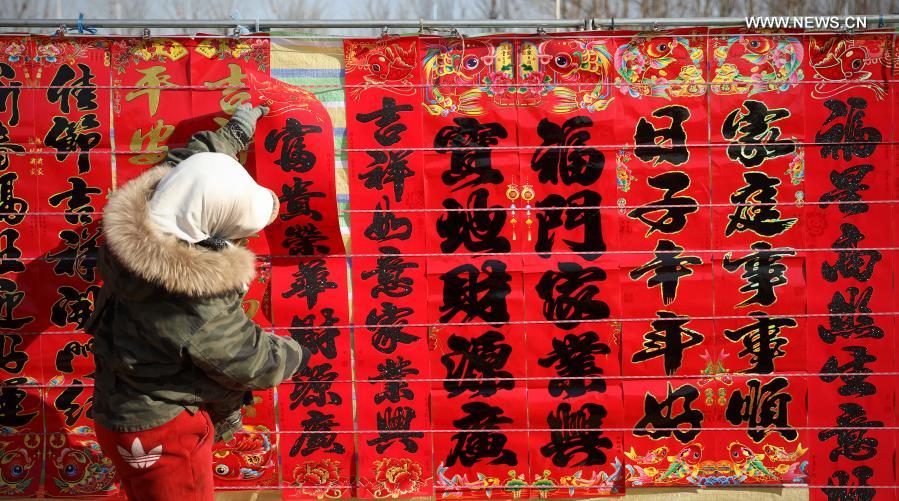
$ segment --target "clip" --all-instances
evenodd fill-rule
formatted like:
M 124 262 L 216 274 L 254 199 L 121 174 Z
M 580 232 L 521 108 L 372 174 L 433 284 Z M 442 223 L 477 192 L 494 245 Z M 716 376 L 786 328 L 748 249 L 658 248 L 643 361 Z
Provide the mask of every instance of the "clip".
M 67 25 L 63 24 L 55 31 L 54 36 L 62 37 L 66 35 L 68 31 Z
M 149 27 L 145 27 L 143 30 L 142 37 L 146 39 L 151 37 L 151 31 Z
M 390 36 L 389 35 L 389 27 L 385 26 L 381 28 L 381 35 L 380 35 L 382 38 Z
M 419 35 L 423 34 L 425 29 L 424 24 L 424 18 L 420 17 L 419 20 Z
M 538 26 L 536 32 L 539 35 L 546 35 L 547 32 L 543 26 Z
M 660 29 L 657 22 L 653 22 L 651 25 L 651 31 L 654 32 L 658 32 Z

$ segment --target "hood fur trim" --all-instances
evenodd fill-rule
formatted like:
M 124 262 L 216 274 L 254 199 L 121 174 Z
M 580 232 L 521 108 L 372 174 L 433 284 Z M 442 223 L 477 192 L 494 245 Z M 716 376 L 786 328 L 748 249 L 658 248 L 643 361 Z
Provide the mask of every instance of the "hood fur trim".
M 171 292 L 196 297 L 214 296 L 241 289 L 254 278 L 256 257 L 251 251 L 239 246 L 231 246 L 219 252 L 186 243 L 170 235 L 164 235 L 150 222 L 148 207 L 153 191 L 163 176 L 172 168 L 168 165 L 160 165 L 142 174 L 119 189 L 113 194 L 105 208 L 102 224 L 107 246 L 121 264 L 142 278 Z

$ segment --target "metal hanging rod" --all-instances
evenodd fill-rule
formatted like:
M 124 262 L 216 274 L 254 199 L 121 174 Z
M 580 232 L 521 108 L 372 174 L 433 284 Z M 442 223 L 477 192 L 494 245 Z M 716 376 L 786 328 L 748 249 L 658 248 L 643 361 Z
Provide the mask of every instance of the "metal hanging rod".
M 84 19 L 82 23 L 99 28 L 230 28 L 240 25 L 261 30 L 268 29 L 374 28 L 403 29 L 438 28 L 443 29 L 460 28 L 533 27 L 583 29 L 590 26 L 590 19 L 512 20 L 430 20 L 426 19 L 404 20 L 277 20 L 273 19 L 205 20 L 160 19 Z M 47 28 L 57 28 L 63 25 L 71 27 L 78 23 L 78 19 L 0 19 L 0 27 Z
M 336 28 L 408 29 L 497 28 L 551 28 L 592 30 L 622 27 L 636 28 L 704 27 L 745 26 L 745 17 L 692 17 L 672 18 L 604 18 L 503 20 L 499 19 L 445 20 L 420 19 L 414 20 L 271 20 L 252 19 L 230 20 L 137 19 L 82 19 L 84 24 L 99 28 L 221 28 L 226 29 L 241 25 L 258 30 L 275 29 L 313 29 Z M 58 28 L 62 26 L 78 26 L 79 19 L 0 19 L 0 28 Z M 866 19 L 869 28 L 899 24 L 899 14 L 854 16 Z

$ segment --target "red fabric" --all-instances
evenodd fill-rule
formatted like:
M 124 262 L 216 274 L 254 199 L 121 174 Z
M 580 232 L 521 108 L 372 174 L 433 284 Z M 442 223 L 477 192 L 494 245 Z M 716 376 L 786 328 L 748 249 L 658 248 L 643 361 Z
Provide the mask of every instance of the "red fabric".
M 204 411 L 193 415 L 185 411 L 181 415 L 161 426 L 137 433 L 120 433 L 111 431 L 97 424 L 97 437 L 103 453 L 113 461 L 121 479 L 123 489 L 130 501 L 151 500 L 214 500 L 212 458 L 212 448 L 214 440 L 214 428 L 208 415 Z

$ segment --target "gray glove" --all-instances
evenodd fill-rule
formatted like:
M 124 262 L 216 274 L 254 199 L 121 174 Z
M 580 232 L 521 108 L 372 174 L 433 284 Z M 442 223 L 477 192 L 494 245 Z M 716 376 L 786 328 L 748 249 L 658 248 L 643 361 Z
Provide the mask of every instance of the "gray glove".
M 269 112 L 269 108 L 261 105 L 254 107 L 248 103 L 243 103 L 237 109 L 225 127 L 231 131 L 234 136 L 242 142 L 245 147 L 248 143 L 254 134 L 257 120 Z

